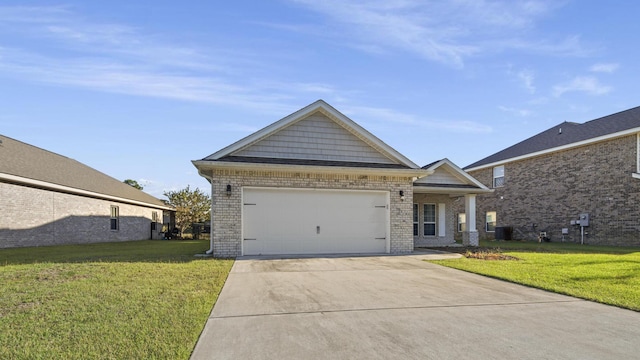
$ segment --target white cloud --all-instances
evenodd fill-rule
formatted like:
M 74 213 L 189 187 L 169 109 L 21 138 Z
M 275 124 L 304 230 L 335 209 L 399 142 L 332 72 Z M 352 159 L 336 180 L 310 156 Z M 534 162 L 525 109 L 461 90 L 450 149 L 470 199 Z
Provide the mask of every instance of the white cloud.
M 260 54 L 252 54 L 250 50 L 230 50 L 209 44 L 205 47 L 188 47 L 159 34 L 147 34 L 130 26 L 114 23 L 87 22 L 66 8 L 58 7 L 0 7 L 0 28 L 27 40 L 12 47 L 0 47 L 0 75 L 59 86 L 79 87 L 97 91 L 140 96 L 228 105 L 259 109 L 268 113 L 280 114 L 291 109 L 288 103 L 302 96 L 306 102 L 309 94 L 329 94 L 335 91 L 331 86 L 319 83 L 279 82 L 264 80 L 260 75 L 265 73 L 268 80 L 271 76 Z M 34 42 L 47 42 L 46 50 L 35 46 L 27 47 Z
M 528 39 L 531 30 L 539 20 L 563 4 L 563 2 L 538 0 L 522 1 L 463 0 L 453 1 L 389 0 L 368 1 L 318 0 L 289 0 L 325 16 L 329 21 L 324 32 L 325 36 L 332 37 L 344 44 L 369 52 L 394 51 L 398 49 L 409 52 L 429 60 L 443 63 L 456 67 L 462 67 L 466 58 L 483 53 L 495 52 L 504 49 L 514 49 L 530 52 L 542 52 L 563 55 L 573 55 L 584 52 L 578 36 L 571 36 L 561 41 Z
M 504 112 L 506 112 L 517 116 L 524 117 L 530 116 L 533 113 L 529 110 L 525 109 L 520 109 L 502 106 L 498 106 L 498 109 Z
M 532 40 L 515 36 L 511 37 L 506 36 L 503 38 L 490 42 L 491 50 L 500 50 L 511 49 L 529 53 L 562 57 L 585 57 L 590 56 L 599 49 L 592 47 L 585 47 L 579 35 L 570 35 L 561 40 L 555 41 L 551 41 L 547 39 L 538 39 Z
M 560 84 L 553 87 L 553 94 L 555 97 L 559 97 L 568 92 L 583 92 L 592 95 L 603 95 L 608 93 L 612 91 L 612 87 L 600 84 L 597 78 L 593 77 L 585 76 L 579 76 L 566 83 Z
M 599 63 L 591 66 L 589 70 L 592 72 L 611 73 L 615 72 L 619 67 L 619 64 L 615 63 Z
M 532 94 L 535 93 L 536 89 L 534 85 L 533 84 L 535 77 L 535 75 L 533 71 L 526 69 L 517 73 L 517 77 L 521 80 L 524 87 L 528 92 Z
M 358 119 L 370 121 L 377 121 L 385 123 L 395 123 L 413 127 L 433 130 L 438 129 L 454 133 L 489 133 L 493 131 L 491 127 L 487 125 L 471 121 L 459 120 L 424 119 L 415 115 L 399 112 L 393 109 L 361 106 L 354 106 L 344 105 L 340 107 L 346 115 L 351 116 Z

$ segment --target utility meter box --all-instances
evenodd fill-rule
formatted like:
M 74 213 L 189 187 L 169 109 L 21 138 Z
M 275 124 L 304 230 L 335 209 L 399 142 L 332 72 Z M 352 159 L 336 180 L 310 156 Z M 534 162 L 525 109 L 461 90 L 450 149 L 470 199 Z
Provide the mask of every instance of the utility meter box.
M 589 215 L 588 213 L 584 213 L 579 215 L 579 222 L 580 226 L 585 227 L 589 226 Z

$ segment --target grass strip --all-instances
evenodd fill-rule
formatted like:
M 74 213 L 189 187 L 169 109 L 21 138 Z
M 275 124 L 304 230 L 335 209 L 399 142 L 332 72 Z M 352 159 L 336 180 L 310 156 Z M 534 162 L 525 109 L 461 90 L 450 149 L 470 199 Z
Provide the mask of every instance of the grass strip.
M 197 259 L 193 255 L 208 249 L 208 241 L 137 241 L 131 242 L 10 249 L 0 250 L 0 359 L 188 359 L 231 268 L 233 260 Z
M 463 257 L 459 259 L 430 261 L 437 264 L 567 295 L 634 310 L 640 311 L 640 247 L 630 247 L 591 246 L 566 243 L 503 242 L 481 242 L 481 251 L 495 251 L 520 260 L 489 260 Z

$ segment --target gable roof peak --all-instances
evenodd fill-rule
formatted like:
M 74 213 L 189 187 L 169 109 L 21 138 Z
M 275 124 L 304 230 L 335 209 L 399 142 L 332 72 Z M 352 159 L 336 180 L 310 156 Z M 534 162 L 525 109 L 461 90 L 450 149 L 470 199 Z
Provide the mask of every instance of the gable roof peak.
M 344 130 L 359 139 L 377 152 L 382 156 L 392 162 L 409 168 L 418 169 L 417 165 L 349 118 L 323 100 L 319 99 L 314 102 L 271 124 L 260 130 L 204 158 L 203 161 L 212 161 L 221 160 L 225 157 L 232 156 L 283 130 L 288 127 L 308 118 L 317 112 L 321 112 L 324 116 Z

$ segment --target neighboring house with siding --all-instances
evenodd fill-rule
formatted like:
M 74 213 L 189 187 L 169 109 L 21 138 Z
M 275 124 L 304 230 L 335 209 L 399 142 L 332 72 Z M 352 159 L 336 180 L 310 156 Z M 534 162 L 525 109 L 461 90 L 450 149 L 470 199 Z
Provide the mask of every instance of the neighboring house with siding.
M 211 183 L 212 206 L 211 217 L 211 247 L 209 252 L 218 257 L 275 254 L 372 253 L 411 253 L 416 246 L 431 246 L 453 244 L 456 224 L 453 209 L 454 198 L 462 198 L 470 218 L 475 215 L 475 196 L 490 190 L 446 159 L 420 167 L 322 100 L 318 100 L 298 111 L 235 143 L 193 163 L 201 175 Z M 477 231 L 470 225 L 462 235 L 464 243 L 477 246 Z
M 161 238 L 162 223 L 169 223 L 173 217 L 174 209 L 156 198 L 122 182 L 74 160 L 7 137 L 0 135 L 0 209 L 2 213 L 0 220 L 0 248 L 137 240 Z
M 494 238 L 496 227 L 513 227 L 513 239 L 537 240 L 542 232 L 552 241 L 584 242 L 589 244 L 640 245 L 640 129 L 640 106 L 584 123 L 564 122 L 521 142 L 465 167 L 468 173 L 495 191 L 478 197 L 477 227 L 481 238 Z M 589 226 L 582 228 L 576 222 L 581 214 L 589 215 Z M 464 210 L 459 208 L 458 213 L 462 215 Z

